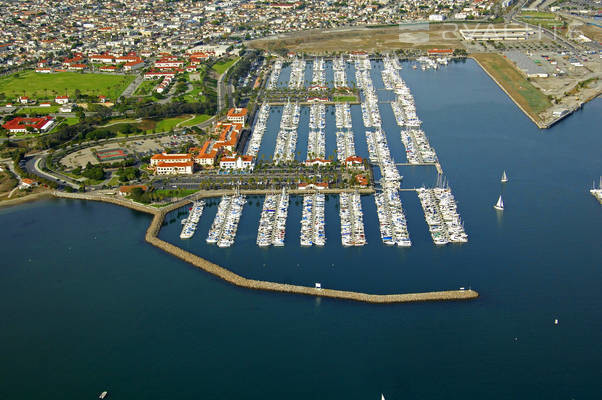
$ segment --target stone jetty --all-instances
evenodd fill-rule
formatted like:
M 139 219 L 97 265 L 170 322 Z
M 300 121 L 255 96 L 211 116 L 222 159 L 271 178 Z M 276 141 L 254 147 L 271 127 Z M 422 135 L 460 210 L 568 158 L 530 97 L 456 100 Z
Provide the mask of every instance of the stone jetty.
M 145 240 L 149 243 L 164 251 L 224 280 L 236 286 L 259 290 L 306 295 L 371 303 L 400 303 L 434 301 L 453 301 L 476 299 L 479 295 L 475 290 L 458 290 L 397 294 L 372 294 L 350 291 L 337 290 L 325 288 L 319 288 L 248 279 L 220 266 L 158 238 L 158 234 L 165 218 L 166 214 L 191 202 L 191 199 L 184 199 L 161 209 L 133 202 L 129 200 L 102 194 L 90 194 L 68 193 L 53 191 L 55 197 L 105 202 L 126 207 L 153 215 L 152 221 L 146 232 Z M 200 198 L 215 197 L 216 193 L 197 193 L 192 198 Z

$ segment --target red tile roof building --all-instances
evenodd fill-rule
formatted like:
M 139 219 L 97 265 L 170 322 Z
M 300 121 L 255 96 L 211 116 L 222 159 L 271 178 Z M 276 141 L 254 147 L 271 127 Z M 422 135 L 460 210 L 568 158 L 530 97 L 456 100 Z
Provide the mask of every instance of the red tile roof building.
M 245 123 L 248 112 L 247 108 L 230 108 L 228 111 L 226 118 L 229 121 L 237 123 L 244 125 Z
M 35 132 L 45 132 L 49 130 L 54 123 L 54 118 L 50 116 L 38 118 L 33 118 L 17 117 L 5 123 L 2 127 L 12 133 L 23 133 L 27 132 L 29 128 Z
M 99 63 L 114 64 L 115 62 L 115 57 L 107 53 L 103 53 L 105 54 L 98 54 L 90 56 L 90 61 L 94 63 Z
M 194 167 L 194 159 L 192 154 L 172 154 L 162 153 L 153 155 L 150 160 L 150 165 L 158 175 L 165 174 L 192 174 Z
M 359 168 L 363 169 L 363 160 L 361 157 L 357 156 L 349 156 L 351 157 L 347 157 L 345 161 L 345 165 L 350 168 Z
M 193 174 L 194 162 L 192 161 L 187 161 L 185 162 L 172 163 L 160 162 L 156 164 L 155 173 L 159 175 L 172 174 Z
M 306 160 L 305 163 L 306 166 L 326 166 L 331 164 L 333 162 L 330 160 L 318 158 L 313 158 L 315 159 Z
M 189 150 L 194 153 L 195 162 L 200 165 L 209 166 L 214 166 L 218 156 L 226 152 L 234 152 L 240 139 L 240 135 L 242 130 L 242 124 L 227 122 L 219 122 L 216 126 L 215 130 L 219 135 L 218 139 L 216 140 L 211 139 L 206 141 L 201 149 L 195 148 Z
M 246 168 L 253 169 L 253 157 L 245 155 L 234 155 L 227 157 L 222 157 L 220 161 L 220 168 L 225 169 L 248 169 Z
M 426 51 L 428 55 L 452 55 L 453 53 L 453 49 L 430 49 Z

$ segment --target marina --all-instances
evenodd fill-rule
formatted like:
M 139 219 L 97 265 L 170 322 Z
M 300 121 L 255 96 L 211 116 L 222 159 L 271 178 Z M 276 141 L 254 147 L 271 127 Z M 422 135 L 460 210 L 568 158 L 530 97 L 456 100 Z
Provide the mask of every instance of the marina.
M 263 136 L 265 132 L 267 125 L 267 121 L 269 117 L 270 111 L 270 107 L 268 103 L 263 103 L 260 108 L 257 114 L 256 119 L 251 136 L 247 145 L 246 155 L 257 157 L 261 144 Z
M 301 223 L 301 229 L 300 242 L 301 246 L 310 246 L 314 245 L 319 246 L 324 246 L 326 241 L 325 228 L 325 218 L 324 214 L 325 200 L 324 194 L 318 193 L 303 195 L 303 209 Z
M 383 242 L 388 245 L 396 245 L 402 247 L 407 247 L 411 246 L 411 242 L 408 231 L 406 219 L 400 199 L 398 191 L 390 188 L 386 188 L 381 192 L 375 194 L 375 202 L 377 206 L 377 211 L 380 227 L 381 238 Z
M 289 88 L 296 89 L 300 89 L 304 87 L 304 75 L 306 66 L 306 62 L 304 59 L 296 57 L 292 62 L 290 67 L 291 69 L 289 81 Z
M 364 246 L 366 242 L 363 219 L 363 215 L 361 201 L 359 193 L 355 192 L 356 193 L 343 193 L 339 194 L 340 207 L 339 209 L 341 228 L 341 242 L 344 247 L 355 246 Z
M 308 159 L 323 158 L 325 157 L 325 125 L 326 107 L 322 104 L 315 104 L 310 107 L 309 135 L 308 140 L 307 157 Z
M 283 188 L 282 193 L 276 194 L 266 195 L 263 206 L 257 236 L 257 245 L 260 247 L 267 247 L 271 245 L 276 246 L 284 246 L 285 233 L 289 202 L 289 197 Z
M 229 247 L 233 244 L 235 239 L 239 221 L 241 216 L 243 207 L 245 203 L 245 195 L 227 195 L 222 197 L 218 207 L 217 213 L 207 236 L 206 242 L 212 244 L 217 244 L 218 247 Z
M 346 66 L 346 62 L 342 54 L 340 57 L 336 57 L 333 61 L 334 81 L 334 88 L 343 88 L 349 86 L 347 85 Z
M 267 84 L 267 89 L 271 90 L 275 89 L 278 85 L 278 82 L 282 68 L 283 62 L 280 60 L 276 60 L 273 65 L 271 74 Z
M 297 130 L 300 114 L 300 106 L 296 103 L 288 102 L 284 107 L 282 111 L 282 117 L 274 152 L 273 158 L 276 163 L 286 162 L 294 160 L 297 141 Z
M 191 238 L 194 234 L 198 223 L 202 214 L 205 203 L 203 200 L 193 202 L 192 206 L 189 211 L 188 217 L 182 220 L 183 227 L 180 236 L 181 239 L 187 239 Z
M 387 400 L 404 398 L 439 399 L 442 389 L 470 397 L 500 400 L 516 397 L 517 387 L 527 397 L 596 398 L 599 391 L 597 367 L 602 356 L 599 344 L 600 269 L 591 262 L 601 257 L 598 233 L 602 218 L 597 201 L 589 192 L 601 169 L 599 153 L 602 99 L 595 100 L 571 117 L 542 134 L 470 59 L 465 63 L 453 63 L 444 71 L 415 71 L 404 62 L 403 77 L 411 88 L 428 137 L 443 162 L 471 241 L 468 246 L 433 246 L 416 192 L 400 192 L 412 242 L 410 249 L 382 244 L 373 196 L 362 196 L 367 245 L 360 248 L 343 248 L 339 239 L 338 195 L 326 195 L 326 246 L 301 247 L 297 237 L 302 211 L 291 194 L 285 248 L 260 249 L 255 242 L 263 195 L 247 200 L 233 247 L 225 250 L 204 242 L 220 199 L 208 201 L 193 240 L 180 241 L 181 220 L 188 212 L 188 206 L 167 215 L 158 237 L 249 279 L 312 287 L 319 281 L 325 293 L 332 288 L 378 294 L 419 292 L 473 286 L 482 296 L 474 302 L 429 303 L 383 306 L 238 288 L 142 241 L 150 216 L 110 204 L 56 199 L 3 209 L 5 257 L 2 287 L 5 314 L 12 319 L 3 330 L 6 358 L 23 361 L 3 366 L 4 393 L 11 398 L 36 398 L 44 394 L 71 399 L 96 396 L 104 389 L 112 396 L 139 399 L 157 397 L 188 398 L 197 396 L 199 372 L 216 382 L 203 389 L 205 397 L 287 397 L 302 400 L 319 392 L 332 397 L 375 398 L 383 391 Z M 249 368 L 249 359 L 264 365 L 280 365 L 283 359 L 299 361 L 290 367 L 313 384 L 290 383 L 291 369 L 278 370 L 267 378 L 263 368 Z M 500 193 L 500 174 L 505 168 L 510 175 L 503 195 L 509 210 L 500 219 L 492 207 Z M 423 175 L 410 182 L 411 172 L 433 168 L 405 167 L 399 169 L 407 186 L 434 183 Z M 52 327 L 45 346 L 31 346 L 41 325 Z M 400 146 L 399 131 L 385 130 L 390 147 Z M 364 133 L 357 124 L 356 149 L 363 156 Z M 160 340 L 170 344 L 166 353 L 148 352 Z M 250 339 L 245 356 L 235 344 L 242 336 Z M 373 337 L 374 346 L 358 346 L 352 353 L 349 346 Z M 258 384 L 233 387 L 231 380 L 252 380 Z M 317 354 L 331 364 L 315 369 Z M 492 363 L 482 368 L 482 354 L 487 354 Z M 33 256 L 47 250 L 53 254 L 51 258 Z M 443 352 L 454 367 L 440 363 Z M 534 384 L 532 371 L 541 371 L 541 378 Z M 568 156 L 580 162 L 557 163 Z M 84 319 L 82 310 L 97 310 Z M 338 364 L 357 365 L 343 371 Z M 433 373 L 441 378 L 433 386 Z M 218 371 L 229 369 L 228 378 Z
M 337 104 L 335 108 L 336 128 L 337 128 L 336 135 L 336 143 L 337 157 L 340 162 L 345 162 L 347 158 L 356 155 L 354 133 L 352 129 L 352 120 L 350 106 L 346 103 L 341 104 Z
M 468 241 L 468 237 L 465 232 L 463 224 L 457 211 L 457 207 L 454 197 L 449 188 L 444 188 L 438 187 L 433 189 L 423 188 L 416 189 L 420 200 L 433 242 L 437 245 L 444 245 L 450 243 L 464 243 Z
M 314 59 L 313 63 L 312 78 L 311 85 L 310 89 L 314 88 L 315 89 L 321 89 L 325 87 L 325 66 L 324 59 L 320 57 Z

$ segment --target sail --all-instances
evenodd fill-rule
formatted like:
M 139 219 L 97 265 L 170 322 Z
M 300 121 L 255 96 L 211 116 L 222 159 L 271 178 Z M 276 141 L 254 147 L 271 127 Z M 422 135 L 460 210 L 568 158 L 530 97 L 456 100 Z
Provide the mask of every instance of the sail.
M 502 197 L 501 194 L 495 206 L 495 208 L 499 209 L 503 209 L 504 208 L 503 199 L 502 201 Z
M 501 177 L 501 182 L 507 182 L 508 180 L 507 175 L 505 171 L 503 171 L 502 178 Z

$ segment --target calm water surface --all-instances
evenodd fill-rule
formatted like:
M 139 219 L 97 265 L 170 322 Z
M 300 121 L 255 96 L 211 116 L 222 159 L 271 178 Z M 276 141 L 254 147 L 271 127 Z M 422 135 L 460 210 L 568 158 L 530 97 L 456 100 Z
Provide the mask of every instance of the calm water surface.
M 597 100 L 550 130 L 539 131 L 473 62 L 453 64 L 437 71 L 413 70 L 406 65 L 401 74 L 412 90 L 424 128 L 439 157 L 458 203 L 471 241 L 466 245 L 437 248 L 432 244 L 416 194 L 411 192 L 401 194 L 414 247 L 402 250 L 381 245 L 373 198 L 362 197 L 369 246 L 361 249 L 342 249 L 336 196 L 330 196 L 326 206 L 327 244 L 323 249 L 301 248 L 298 243 L 301 198 L 292 197 L 287 226 L 287 242 L 285 248 L 261 250 L 254 243 L 263 198 L 249 198 L 234 247 L 225 250 L 203 244 L 217 207 L 208 205 L 195 236 L 182 246 L 246 276 L 306 284 L 321 281 L 325 286 L 380 292 L 446 289 L 472 285 L 482 296 L 474 302 L 377 306 L 251 291 L 230 286 L 146 244 L 143 239 L 149 216 L 110 205 L 61 200 L 46 201 L 0 210 L 3 261 L 0 270 L 0 350 L 4 361 L 0 367 L 0 399 L 90 399 L 107 389 L 115 399 L 266 398 L 377 399 L 381 392 L 389 399 L 493 398 L 599 399 L 602 370 L 602 301 L 601 242 L 602 208 L 586 190 L 602 172 L 601 101 Z M 402 167 L 403 186 L 433 185 L 434 171 L 421 167 Z M 181 245 L 177 212 L 172 214 L 160 234 L 165 239 Z M 392 153 L 403 155 L 397 127 L 385 126 Z M 502 190 L 507 210 L 498 216 L 491 207 Z M 356 152 L 367 157 L 362 131 L 356 134 Z M 498 176 L 506 168 L 511 181 L 501 188 Z M 361 129 L 361 111 L 353 110 L 354 129 Z M 277 127 L 281 116 L 274 110 L 268 125 Z M 335 143 L 327 137 L 327 154 Z M 393 113 L 382 103 L 381 114 Z

